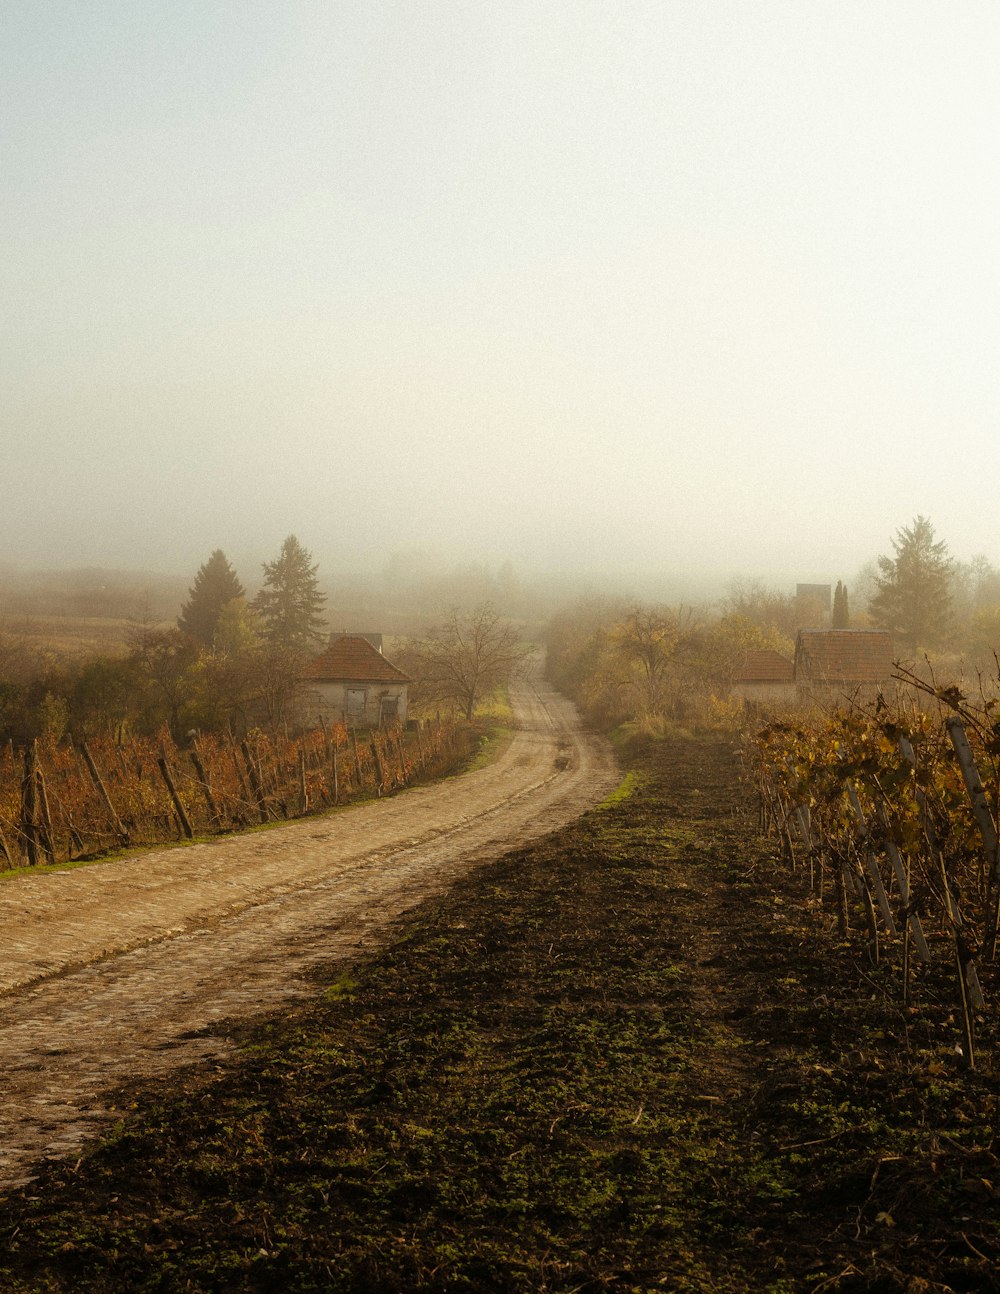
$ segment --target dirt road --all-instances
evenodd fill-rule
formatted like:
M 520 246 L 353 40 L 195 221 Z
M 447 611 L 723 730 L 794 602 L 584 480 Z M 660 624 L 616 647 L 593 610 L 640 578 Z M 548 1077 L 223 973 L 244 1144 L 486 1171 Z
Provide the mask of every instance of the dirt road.
M 600 799 L 617 781 L 613 760 L 606 744 L 582 731 L 571 705 L 535 677 L 515 689 L 512 699 L 518 730 L 502 758 L 487 768 L 378 802 L 261 832 L 178 849 L 148 852 L 76 870 L 21 877 L 0 889 L 0 1069 L 5 1093 L 0 1121 L 0 1189 L 29 1180 L 33 1161 L 70 1153 L 111 1115 L 104 1093 L 127 1079 L 156 1076 L 190 1062 L 225 1053 L 229 1045 L 221 1020 L 267 1010 L 315 990 L 307 974 L 316 963 L 351 957 L 382 934 L 397 915 L 440 890 L 470 866 L 561 826 Z

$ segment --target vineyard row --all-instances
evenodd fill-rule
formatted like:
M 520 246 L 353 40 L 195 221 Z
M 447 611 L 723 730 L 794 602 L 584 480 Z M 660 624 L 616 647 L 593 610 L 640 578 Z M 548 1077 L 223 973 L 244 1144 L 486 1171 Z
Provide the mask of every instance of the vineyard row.
M 923 980 L 947 962 L 953 967 L 962 1034 L 957 1050 L 968 1067 L 975 1068 L 977 1021 L 983 1022 L 986 1003 L 983 981 L 994 991 L 1000 908 L 1000 840 L 996 824 L 1000 784 L 1000 721 L 994 719 L 994 702 L 976 707 L 954 689 L 937 689 L 934 714 L 912 703 L 890 709 L 883 701 L 836 713 L 815 724 L 772 723 L 751 740 L 749 750 L 759 791 L 762 827 L 778 839 L 791 867 L 804 870 L 814 899 L 834 909 L 842 938 L 848 938 L 853 912 L 859 916 L 870 961 L 897 963 L 902 979 L 902 996 L 907 1005 Z
M 10 868 L 64 862 L 116 848 L 210 835 L 297 816 L 405 787 L 414 777 L 442 771 L 457 756 L 458 730 L 451 724 L 438 721 L 406 730 L 397 724 L 363 735 L 339 725 L 320 727 L 296 739 L 255 732 L 238 741 L 230 735 L 201 737 L 182 750 L 163 732 L 157 739 L 134 738 L 120 744 L 108 737 L 78 744 L 35 741 L 18 753 L 9 743 L 0 753 L 0 863 Z

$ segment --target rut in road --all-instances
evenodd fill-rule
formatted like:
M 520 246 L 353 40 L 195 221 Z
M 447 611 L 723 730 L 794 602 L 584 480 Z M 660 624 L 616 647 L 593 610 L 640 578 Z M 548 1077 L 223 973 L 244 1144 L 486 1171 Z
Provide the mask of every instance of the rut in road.
M 318 963 L 350 959 L 377 940 L 400 914 L 443 889 L 469 868 L 563 825 L 598 801 L 618 780 L 608 744 L 581 729 L 575 709 L 535 675 L 511 691 L 517 731 L 507 751 L 490 767 L 386 800 L 256 833 L 178 850 L 156 851 L 70 871 L 20 877 L 0 894 L 4 955 L 0 976 L 0 1072 L 4 1077 L 4 1101 L 0 1121 L 0 1188 L 26 1183 L 38 1159 L 73 1153 L 113 1115 L 106 1092 L 129 1079 L 159 1077 L 182 1065 L 228 1054 L 231 1046 L 223 1020 L 264 1012 L 316 991 L 309 973 Z

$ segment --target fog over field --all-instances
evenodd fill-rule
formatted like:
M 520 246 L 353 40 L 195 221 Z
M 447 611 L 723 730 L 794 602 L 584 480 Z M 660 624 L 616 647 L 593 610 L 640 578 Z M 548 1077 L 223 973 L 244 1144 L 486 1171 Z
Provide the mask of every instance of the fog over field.
M 219 546 L 250 583 L 293 531 L 327 573 L 382 572 L 397 553 L 436 564 L 511 562 L 518 572 L 677 591 L 746 574 L 776 581 L 848 579 L 915 515 L 929 516 L 954 555 L 1000 557 L 995 498 L 1000 460 L 1000 165 L 1000 10 L 988 3 L 641 0 L 508 0 L 503 4 L 338 0 L 67 4 L 64 0 L 8 0 L 0 45 L 5 127 L 0 145 L 0 226 L 3 242 L 0 386 L 6 487 L 0 517 L 0 560 L 20 565 L 138 568 L 187 577 Z

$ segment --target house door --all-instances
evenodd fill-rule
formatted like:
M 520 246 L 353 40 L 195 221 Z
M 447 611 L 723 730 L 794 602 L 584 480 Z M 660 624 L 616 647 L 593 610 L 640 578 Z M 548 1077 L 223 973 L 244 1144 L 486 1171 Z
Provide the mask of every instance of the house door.
M 356 724 L 364 720 L 365 710 L 366 693 L 364 689 L 350 689 L 346 690 L 345 702 L 347 722 Z

